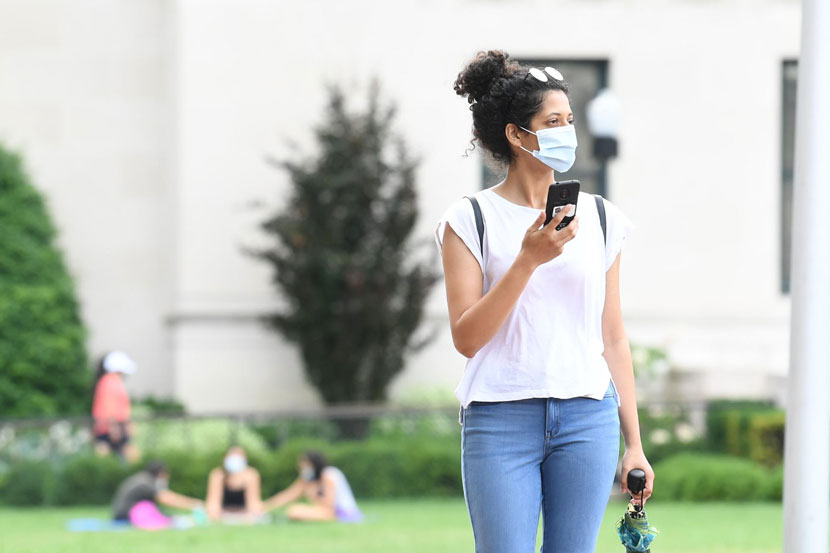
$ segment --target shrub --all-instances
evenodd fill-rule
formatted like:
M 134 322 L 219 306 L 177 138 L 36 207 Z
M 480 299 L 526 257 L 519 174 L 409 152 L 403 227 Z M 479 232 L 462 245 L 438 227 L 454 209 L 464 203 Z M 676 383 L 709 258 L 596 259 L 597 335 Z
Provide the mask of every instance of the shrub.
M 750 419 L 747 438 L 749 457 L 756 462 L 769 467 L 780 465 L 783 461 L 785 426 L 785 411 L 776 411 L 770 413 L 756 414 Z
M 279 162 L 293 183 L 286 207 L 263 223 L 263 229 L 275 239 L 272 247 L 254 254 L 272 265 L 275 282 L 288 307 L 268 319 L 277 330 L 300 347 L 307 378 L 327 403 L 385 400 L 390 382 L 404 369 L 405 353 L 425 344 L 414 334 L 421 322 L 426 299 L 437 278 L 430 261 L 418 258 L 416 245 L 410 238 L 416 224 L 418 206 L 415 173 L 417 163 L 392 128 L 393 109 L 380 104 L 375 86 L 365 113 L 349 113 L 343 91 L 332 87 L 324 124 L 315 131 L 320 151 L 313 159 Z M 336 421 L 341 432 L 363 437 L 368 428 L 364 420 Z
M 172 415 L 176 415 L 185 414 L 185 405 L 175 398 L 159 397 L 151 395 L 147 395 L 140 398 L 131 398 L 132 413 L 134 418 L 142 417 Z
M 748 456 L 749 450 L 747 435 L 751 418 L 757 415 L 777 412 L 770 401 L 726 400 L 713 400 L 707 405 L 706 424 L 707 431 L 706 440 L 707 446 L 710 451 L 727 453 L 739 456 Z
M 702 501 L 718 500 L 729 501 L 769 500 L 776 499 L 776 474 L 746 459 L 724 455 L 685 453 L 670 457 L 655 465 L 655 498 L 665 500 Z
M 221 465 L 227 448 L 223 448 L 208 452 L 203 450 L 196 452 L 190 452 L 181 450 L 154 453 L 153 457 L 164 461 L 170 469 L 170 488 L 179 493 L 193 497 L 202 498 L 206 497 L 208 473 L 214 468 Z
M 85 330 L 81 321 L 73 283 L 67 271 L 61 254 L 55 245 L 56 232 L 50 220 L 42 197 L 29 181 L 18 156 L 10 153 L 0 146 L 0 412 L 5 416 L 26 416 L 82 413 L 88 408 L 90 375 L 85 347 Z
M 779 466 L 772 470 L 766 483 L 764 496 L 769 500 L 780 501 L 782 500 L 783 490 L 783 481 L 784 473 L 783 466 Z
M 125 478 L 141 467 L 135 467 L 125 466 L 112 456 L 103 458 L 89 454 L 77 456 L 68 460 L 64 466 L 58 470 L 55 480 L 52 502 L 57 505 L 102 505 L 110 502 L 117 487 Z
M 50 464 L 44 461 L 24 461 L 11 465 L 3 480 L 3 485 L 0 489 L 0 498 L 2 502 L 9 505 L 26 506 L 47 505 L 52 504 L 55 481 L 55 470 Z
M 277 452 L 257 451 L 249 454 L 249 463 L 261 472 L 263 497 L 267 497 L 284 488 L 297 478 L 297 460 L 303 452 L 312 449 L 324 452 L 332 464 L 342 469 L 359 499 L 364 498 L 430 496 L 456 496 L 462 493 L 460 470 L 460 445 L 456 439 L 414 439 L 353 441 L 330 444 L 317 440 L 303 439 L 288 440 Z M 0 500 L 11 505 L 78 504 L 108 504 L 118 483 L 142 466 L 125 467 L 110 458 L 83 455 L 71 458 L 62 466 L 43 463 L 19 462 L 12 465 L 0 490 Z M 157 451 L 147 457 L 163 460 L 171 469 L 170 487 L 175 491 L 195 497 L 205 497 L 208 472 L 221 464 L 226 448 L 193 452 L 181 449 L 165 451 Z
M 338 426 L 328 419 L 289 419 L 285 420 L 273 421 L 249 424 L 250 429 L 258 435 L 270 449 L 276 449 L 289 440 L 311 436 L 327 441 L 335 441 L 338 437 Z

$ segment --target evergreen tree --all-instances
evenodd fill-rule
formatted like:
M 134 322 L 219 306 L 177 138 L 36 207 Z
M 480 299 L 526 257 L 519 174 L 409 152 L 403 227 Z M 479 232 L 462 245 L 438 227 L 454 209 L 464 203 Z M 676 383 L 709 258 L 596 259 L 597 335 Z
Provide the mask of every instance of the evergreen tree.
M 327 403 L 385 400 L 390 381 L 402 370 L 406 352 L 426 344 L 426 339 L 417 344 L 413 336 L 422 318 L 425 300 L 437 277 L 428 260 L 418 258 L 410 237 L 417 219 L 416 162 L 408 155 L 404 142 L 392 132 L 393 107 L 379 105 L 377 85 L 373 86 L 365 113 L 348 113 L 342 91 L 332 87 L 324 123 L 315 130 L 320 152 L 311 159 L 278 162 L 278 166 L 287 171 L 294 186 L 285 208 L 262 225 L 276 239 L 274 247 L 256 254 L 273 264 L 275 284 L 287 302 L 287 309 L 269 319 L 272 324 L 290 340 L 299 344 L 307 377 Z
M 88 407 L 89 371 L 84 343 L 85 331 L 80 318 L 72 280 L 67 272 L 62 256 L 54 244 L 56 232 L 40 194 L 30 183 L 19 157 L 0 146 L 0 416 L 27 416 L 83 413 Z

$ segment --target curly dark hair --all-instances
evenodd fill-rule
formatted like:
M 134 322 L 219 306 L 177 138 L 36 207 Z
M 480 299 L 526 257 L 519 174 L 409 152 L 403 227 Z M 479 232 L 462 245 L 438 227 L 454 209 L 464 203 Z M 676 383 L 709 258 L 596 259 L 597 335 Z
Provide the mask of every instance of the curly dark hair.
M 458 95 L 466 97 L 473 115 L 473 140 L 479 142 L 492 156 L 497 163 L 510 164 L 514 158 L 505 134 L 505 128 L 508 122 L 529 128 L 530 119 L 541 107 L 546 91 L 559 90 L 568 95 L 568 86 L 565 81 L 549 78 L 546 83 L 528 76 L 529 67 L 522 66 L 501 49 L 478 53 L 459 74 L 454 84 L 454 89 Z

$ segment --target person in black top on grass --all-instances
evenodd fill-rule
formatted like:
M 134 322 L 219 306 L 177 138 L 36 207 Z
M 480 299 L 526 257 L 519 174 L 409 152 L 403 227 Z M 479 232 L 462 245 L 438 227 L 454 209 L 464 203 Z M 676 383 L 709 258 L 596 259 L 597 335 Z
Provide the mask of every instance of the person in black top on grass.
M 222 467 L 214 468 L 209 475 L 206 502 L 207 513 L 211 520 L 243 518 L 255 518 L 262 514 L 263 510 L 261 496 L 260 474 L 256 469 L 248 465 L 245 450 L 239 446 L 232 446 L 227 452 L 224 458 Z

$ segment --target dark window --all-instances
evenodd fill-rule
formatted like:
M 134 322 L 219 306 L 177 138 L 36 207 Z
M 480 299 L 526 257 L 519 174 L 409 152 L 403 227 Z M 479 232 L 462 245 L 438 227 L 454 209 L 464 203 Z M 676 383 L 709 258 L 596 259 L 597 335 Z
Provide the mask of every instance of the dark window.
M 606 194 L 606 165 L 592 156 L 593 141 L 587 126 L 586 106 L 599 90 L 607 86 L 608 60 L 575 60 L 533 59 L 525 58 L 518 61 L 523 64 L 543 68 L 548 65 L 557 68 L 563 75 L 569 86 L 571 106 L 574 114 L 578 144 L 575 166 L 561 177 L 579 180 L 581 184 L 581 190 L 590 193 Z M 482 188 L 486 188 L 498 183 L 504 178 L 504 171 L 495 172 L 486 163 L 482 163 Z
M 782 67 L 782 128 L 781 203 L 781 291 L 785 294 L 790 293 L 792 214 L 793 192 L 794 157 L 797 74 L 797 62 L 793 60 L 785 60 Z

